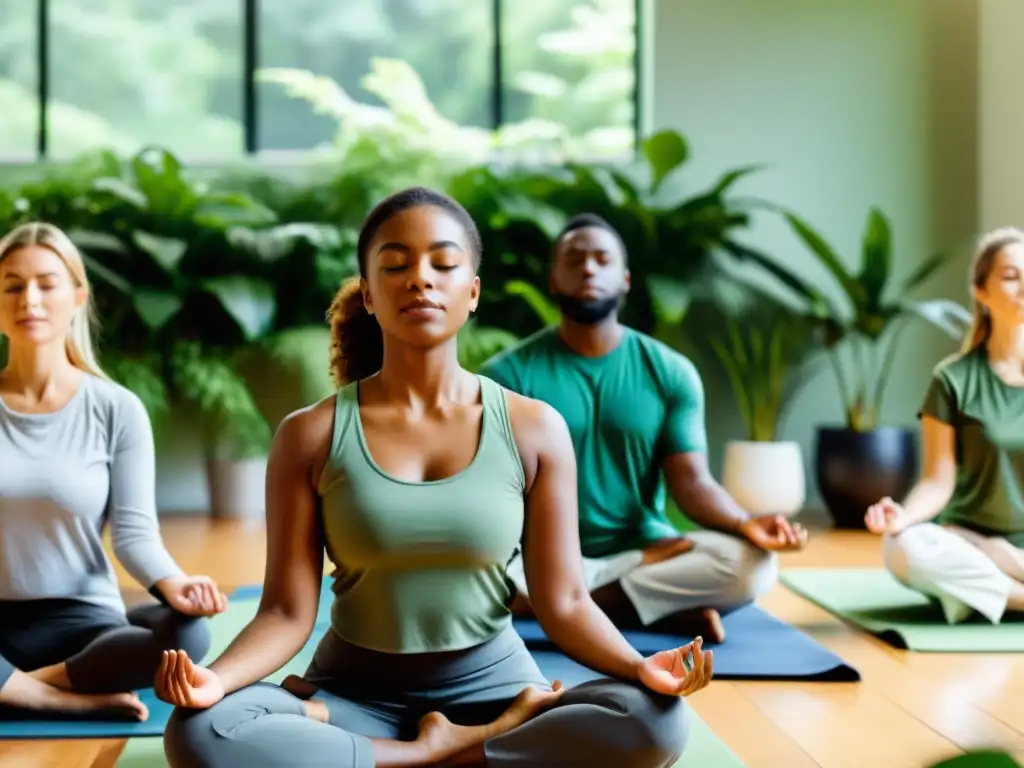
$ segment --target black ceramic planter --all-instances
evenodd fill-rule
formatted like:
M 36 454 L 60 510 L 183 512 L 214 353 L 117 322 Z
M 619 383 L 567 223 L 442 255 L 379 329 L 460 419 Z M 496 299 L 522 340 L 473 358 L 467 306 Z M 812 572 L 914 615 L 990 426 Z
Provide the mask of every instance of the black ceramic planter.
M 820 493 L 837 528 L 864 529 L 864 517 L 868 507 L 883 497 L 888 496 L 898 501 L 903 499 L 916 481 L 918 473 L 918 452 L 916 435 L 912 430 L 898 427 L 882 427 L 870 432 L 856 432 L 847 428 L 819 427 L 815 449 L 816 465 L 816 478 Z

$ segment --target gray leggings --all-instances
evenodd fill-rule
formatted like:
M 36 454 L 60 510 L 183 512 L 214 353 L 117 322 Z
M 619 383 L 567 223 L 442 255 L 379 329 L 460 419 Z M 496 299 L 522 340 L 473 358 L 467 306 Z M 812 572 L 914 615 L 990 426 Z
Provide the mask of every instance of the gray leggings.
M 193 658 L 200 659 L 208 653 L 211 641 L 207 620 L 183 615 L 164 605 L 145 605 L 124 613 L 81 601 L 68 599 L 0 602 L 0 689 L 17 669 L 25 672 L 66 661 L 68 676 L 74 690 L 83 693 L 116 693 L 152 686 L 155 673 L 160 664 L 163 650 L 184 648 Z
M 521 690 L 530 685 L 550 687 L 514 629 L 510 627 L 493 639 L 467 651 L 399 656 L 352 647 L 328 629 L 304 678 L 321 687 L 315 698 L 325 701 L 330 714 L 329 725 L 307 718 L 301 701 L 276 685 L 261 682 L 233 693 L 206 710 L 175 710 L 164 734 L 165 753 L 172 768 L 276 768 L 283 765 L 304 768 L 374 768 L 370 738 L 414 740 L 419 718 L 431 711 L 441 711 L 454 722 L 471 725 L 494 720 Z M 488 766 L 592 766 L 596 768 L 667 768 L 675 764 L 684 749 L 690 731 L 683 699 L 653 694 L 639 685 L 602 678 L 567 689 L 556 706 L 517 728 L 484 744 Z

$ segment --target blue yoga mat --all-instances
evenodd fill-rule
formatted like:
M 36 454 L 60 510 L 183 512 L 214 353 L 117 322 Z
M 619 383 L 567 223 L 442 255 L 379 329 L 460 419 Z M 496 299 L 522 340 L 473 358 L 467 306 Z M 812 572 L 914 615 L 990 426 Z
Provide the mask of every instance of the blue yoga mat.
M 17 714 L 17 719 L 12 715 L 0 715 L 0 739 L 49 739 L 154 737 L 162 735 L 172 711 L 172 706 L 156 698 L 152 687 L 136 692 L 148 708 L 151 716 L 143 723 L 123 720 L 82 719 L 67 717 L 56 719 L 51 715 L 37 716 Z
M 770 615 L 755 605 L 750 605 L 722 617 L 727 639 L 721 644 L 705 644 L 705 649 L 714 649 L 714 674 L 717 679 L 765 680 L 786 680 L 842 682 L 860 681 L 859 672 L 802 631 Z M 688 644 L 694 638 L 640 631 L 623 631 L 624 638 L 639 652 L 646 655 Z M 531 650 L 558 650 L 536 621 L 517 620 L 514 625 Z

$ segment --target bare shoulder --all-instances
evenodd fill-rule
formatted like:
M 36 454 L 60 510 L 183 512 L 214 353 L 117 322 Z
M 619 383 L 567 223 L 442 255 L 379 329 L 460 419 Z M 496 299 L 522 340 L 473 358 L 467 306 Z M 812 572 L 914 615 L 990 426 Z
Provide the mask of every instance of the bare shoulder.
M 509 390 L 505 390 L 508 406 L 509 417 L 514 437 L 523 461 L 530 486 L 542 462 L 575 456 L 571 436 L 564 418 L 555 408 L 543 401 L 518 394 Z
M 336 395 L 331 395 L 310 405 L 292 412 L 281 421 L 276 431 L 272 451 L 272 459 L 293 466 L 300 465 L 315 474 L 318 467 L 322 467 L 330 450 L 333 437 L 336 402 Z

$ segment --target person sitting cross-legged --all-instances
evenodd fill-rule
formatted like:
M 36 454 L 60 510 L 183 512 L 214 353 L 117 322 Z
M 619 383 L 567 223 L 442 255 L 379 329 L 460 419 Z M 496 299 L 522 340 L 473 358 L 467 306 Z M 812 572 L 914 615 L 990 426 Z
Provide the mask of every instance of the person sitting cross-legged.
M 547 402 L 560 412 L 570 427 L 579 468 L 579 528 L 588 584 L 598 602 L 619 626 L 694 635 L 719 643 L 725 638 L 721 614 L 749 604 L 776 582 L 776 551 L 801 549 L 807 541 L 806 529 L 780 516 L 753 516 L 744 511 L 716 481 L 707 465 L 703 383 L 691 360 L 666 345 L 619 322 L 618 309 L 631 284 L 626 249 L 619 235 L 603 218 L 588 214 L 574 218 L 556 241 L 550 273 L 550 289 L 562 312 L 561 324 L 544 329 L 486 362 L 480 372 L 518 393 Z M 665 512 L 665 487 L 685 515 L 705 529 L 683 534 L 669 522 Z M 519 559 L 508 570 L 517 592 L 513 608 L 521 618 L 532 613 Z

